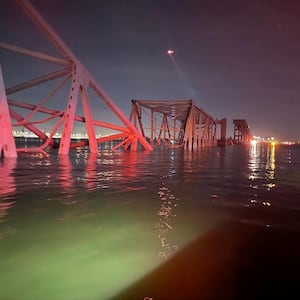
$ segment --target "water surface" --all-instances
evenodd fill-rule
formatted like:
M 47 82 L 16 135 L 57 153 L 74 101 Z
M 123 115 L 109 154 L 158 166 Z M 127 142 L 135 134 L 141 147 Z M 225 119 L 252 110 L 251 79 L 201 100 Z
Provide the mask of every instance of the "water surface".
M 4 158 L 0 166 L 0 299 L 23 300 L 46 299 L 79 300 L 111 299 L 160 266 L 191 243 L 228 218 L 244 224 L 254 224 L 262 228 L 277 229 L 299 233 L 300 159 L 300 148 L 295 146 L 277 146 L 267 145 L 247 146 L 237 145 L 222 148 L 210 147 L 195 152 L 161 147 L 151 152 L 128 153 L 119 151 L 113 152 L 102 146 L 98 155 L 89 154 L 87 149 L 74 150 L 69 156 L 59 157 L 55 151 L 46 156 L 39 154 L 19 154 L 17 159 Z

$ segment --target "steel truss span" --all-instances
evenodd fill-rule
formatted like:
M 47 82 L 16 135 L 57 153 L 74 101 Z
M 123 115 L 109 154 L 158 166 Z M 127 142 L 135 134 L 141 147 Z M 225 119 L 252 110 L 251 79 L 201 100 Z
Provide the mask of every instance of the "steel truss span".
M 143 136 L 148 138 L 152 144 L 165 144 L 172 147 L 181 147 L 185 149 L 195 149 L 206 146 L 216 145 L 218 141 L 225 141 L 226 137 L 226 119 L 218 120 L 214 119 L 195 104 L 193 100 L 132 100 L 132 106 L 130 119 L 133 123 L 140 131 Z M 219 124 L 221 128 L 220 132 L 217 131 Z
M 252 135 L 250 131 L 250 128 L 246 120 L 244 119 L 235 119 L 233 120 L 234 128 L 234 142 L 237 143 L 249 143 L 251 139 Z
M 152 147 L 106 93 L 95 79 L 37 11 L 28 0 L 17 0 L 16 2 L 48 40 L 58 51 L 61 57 L 56 57 L 30 49 L 25 48 L 0 42 L 0 50 L 4 50 L 29 58 L 47 62 L 56 66 L 54 71 L 35 78 L 30 78 L 23 82 L 5 89 L 2 72 L 0 68 L 0 152 L 5 157 L 16 157 L 18 151 L 31 151 L 44 152 L 47 147 L 54 144 L 54 136 L 61 131 L 61 136 L 58 153 L 65 156 L 71 148 L 85 143 L 72 144 L 71 139 L 75 121 L 84 123 L 87 135 L 87 142 L 91 153 L 98 153 L 98 143 L 119 139 L 121 141 L 112 148 L 112 151 L 120 147 L 136 151 L 139 143 L 144 150 L 152 150 Z M 94 118 L 89 95 L 90 91 L 94 93 L 98 100 L 103 101 L 109 109 L 119 121 L 121 125 L 112 124 Z M 12 128 L 21 126 L 43 141 L 41 146 L 33 148 L 16 148 Z M 17 101 L 11 97 L 14 93 L 21 92 L 30 88 L 43 85 L 47 88 L 49 82 L 60 80 L 52 90 L 42 99 L 38 96 L 30 95 L 31 104 L 25 101 Z M 66 99 L 61 99 L 64 109 L 51 108 L 51 100 L 63 88 L 68 89 Z M 102 127 L 110 130 L 114 133 L 104 137 L 96 138 L 95 127 Z M 42 131 L 40 126 L 46 127 L 50 120 L 52 124 L 50 133 Z M 76 113 L 81 100 L 83 116 Z M 19 114 L 19 109 L 30 111 L 26 114 Z M 40 114 L 47 116 L 39 119 Z

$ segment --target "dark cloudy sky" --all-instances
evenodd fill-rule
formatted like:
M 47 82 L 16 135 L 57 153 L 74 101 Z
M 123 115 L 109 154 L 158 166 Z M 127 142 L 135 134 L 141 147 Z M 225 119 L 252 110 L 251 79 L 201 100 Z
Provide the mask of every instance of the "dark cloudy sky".
M 234 118 L 247 119 L 253 134 L 267 137 L 272 136 L 282 139 L 300 139 L 300 1 L 256 0 L 181 0 L 112 0 L 108 1 L 96 0 L 34 0 L 32 2 L 48 22 L 95 77 L 103 88 L 124 112 L 128 116 L 132 99 L 193 99 L 198 105 L 215 118 L 227 117 L 230 124 Z M 12 0 L 0 0 L 0 41 L 14 44 L 37 50 L 49 50 L 47 44 L 36 31 Z M 34 71 L 35 65 L 27 66 L 0 50 L 0 58 L 6 83 L 11 84 L 23 72 Z M 174 64 L 166 52 L 169 48 L 173 49 L 178 68 Z M 22 70 L 17 73 L 12 73 L 15 66 Z M 228 135 L 233 135 L 230 125 Z

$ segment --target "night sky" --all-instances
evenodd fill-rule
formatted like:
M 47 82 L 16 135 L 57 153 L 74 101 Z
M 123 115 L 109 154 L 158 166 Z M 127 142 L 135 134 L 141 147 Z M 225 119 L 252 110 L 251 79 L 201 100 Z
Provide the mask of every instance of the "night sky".
M 192 99 L 202 108 L 214 118 L 228 118 L 228 136 L 233 134 L 231 126 L 233 118 L 246 119 L 254 135 L 284 139 L 300 140 L 300 1 L 254 0 L 210 0 L 206 1 L 198 0 L 171 1 L 167 0 L 112 0 L 108 1 L 96 0 L 34 0 L 32 2 L 47 21 L 98 81 L 103 88 L 128 117 L 131 106 L 131 99 Z M 10 0 L 0 0 L 0 41 L 40 51 L 46 51 L 51 54 L 55 52 L 19 8 Z M 31 63 L 27 65 L 4 50 L 0 50 L 0 61 L 4 75 L 5 84 L 10 87 L 20 80 L 23 73 L 38 72 L 38 65 Z M 166 53 L 167 49 L 173 49 L 177 68 Z M 45 70 L 41 69 L 43 75 Z

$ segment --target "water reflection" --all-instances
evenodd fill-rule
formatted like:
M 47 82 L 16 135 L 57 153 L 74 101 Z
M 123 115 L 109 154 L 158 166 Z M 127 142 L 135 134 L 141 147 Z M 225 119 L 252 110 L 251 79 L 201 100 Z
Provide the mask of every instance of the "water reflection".
M 3 196 L 9 195 L 14 193 L 16 189 L 14 176 L 13 173 L 16 166 L 16 158 L 6 158 L 0 161 L 0 183 L 1 181 L 0 190 L 0 195 Z
M 11 200 L 11 196 L 15 193 L 16 189 L 15 181 L 13 173 L 16 166 L 16 162 L 17 162 L 16 158 L 6 158 L 0 161 L 0 183 L 1 181 L 0 188 L 0 222 L 5 219 L 9 209 L 15 204 L 15 203 L 16 202 Z
M 176 173 L 175 155 L 175 150 L 173 149 L 171 149 L 170 156 L 169 172 L 169 177 L 171 177 L 175 175 Z
M 97 185 L 97 164 L 98 154 L 92 153 L 90 153 L 86 162 L 86 166 L 85 170 L 86 172 L 85 181 L 85 185 L 87 189 L 87 190 L 91 191 L 96 189 Z
M 72 172 L 72 168 L 73 170 L 72 164 L 68 155 L 61 155 L 63 156 L 59 156 L 59 172 L 58 177 L 59 183 L 62 188 L 63 192 L 67 194 L 68 196 L 67 198 L 72 195 L 75 191 L 74 178 L 73 180 Z
M 133 153 L 126 153 L 121 161 L 121 169 L 123 170 L 123 174 L 121 176 L 123 179 L 127 177 L 132 178 L 136 177 L 138 175 L 138 171 L 137 169 L 138 163 L 143 161 L 143 153 L 131 152 Z
M 173 223 L 176 216 L 176 209 L 178 205 L 178 201 L 179 199 L 174 196 L 169 188 L 165 186 L 164 180 L 159 189 L 158 194 L 160 198 L 161 202 L 160 210 L 158 211 L 159 221 L 160 222 L 155 225 L 159 233 L 158 236 L 162 248 L 158 255 L 162 258 L 165 259 L 169 258 L 172 253 L 179 247 L 176 243 L 176 238 L 173 233 L 175 233 Z
M 80 183 L 89 191 L 94 191 L 98 189 L 119 188 L 127 191 L 140 189 L 144 189 L 146 186 L 140 186 L 143 181 L 141 180 L 143 175 L 151 173 L 151 166 L 148 164 L 152 162 L 150 152 L 143 151 L 143 152 L 103 151 L 96 154 L 89 153 L 86 149 L 77 149 L 74 166 L 72 173 L 78 188 Z M 85 171 L 82 173 L 76 172 L 82 167 Z M 70 169 L 65 167 L 62 170 L 66 171 Z M 68 176 L 62 176 L 65 181 Z
M 273 144 L 267 148 L 267 155 L 266 172 L 266 178 L 271 180 L 275 178 L 275 166 L 276 168 L 275 161 L 275 145 Z
M 276 154 L 276 144 L 266 144 L 268 145 L 260 144 L 252 144 L 250 148 L 249 155 L 249 167 L 250 171 L 249 176 L 250 183 L 249 185 L 252 190 L 254 189 L 255 191 L 250 200 L 250 204 L 261 204 L 265 206 L 271 206 L 271 202 L 270 197 L 267 193 L 271 191 L 276 185 L 275 180 L 276 162 L 275 158 Z
M 293 163 L 292 162 L 292 152 L 290 148 L 289 147 L 288 152 L 286 158 L 286 162 L 289 164 Z

